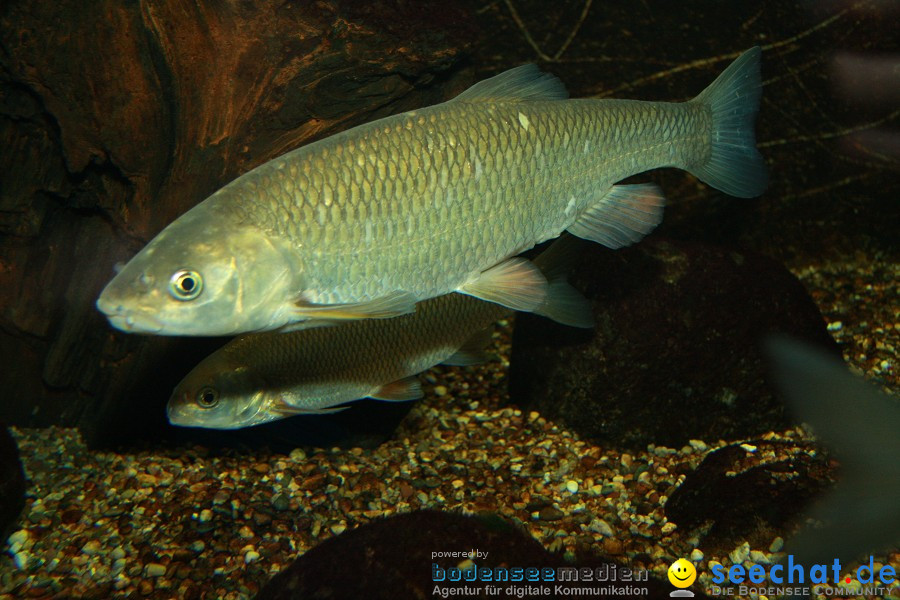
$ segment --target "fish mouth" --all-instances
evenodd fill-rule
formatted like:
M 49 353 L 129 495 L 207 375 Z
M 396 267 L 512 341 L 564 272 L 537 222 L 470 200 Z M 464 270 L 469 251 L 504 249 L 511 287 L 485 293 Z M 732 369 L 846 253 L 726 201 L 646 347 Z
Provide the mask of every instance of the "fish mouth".
M 112 326 L 120 330 L 131 333 L 140 333 L 157 334 L 163 330 L 163 325 L 153 316 L 148 314 L 144 314 L 126 309 L 123 305 L 110 300 L 102 295 L 98 299 L 96 303 L 97 308 L 106 316 Z

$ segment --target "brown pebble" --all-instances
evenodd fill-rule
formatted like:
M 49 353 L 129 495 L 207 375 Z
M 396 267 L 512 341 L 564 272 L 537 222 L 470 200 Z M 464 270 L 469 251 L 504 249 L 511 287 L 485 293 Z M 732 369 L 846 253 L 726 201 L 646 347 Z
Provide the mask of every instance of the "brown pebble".
M 624 549 L 623 543 L 619 539 L 615 538 L 608 537 L 603 539 L 603 548 L 606 554 L 613 556 L 618 556 L 622 554 Z
M 314 490 L 324 486 L 326 477 L 324 473 L 317 473 L 299 481 L 298 483 L 300 490 Z
M 252 468 L 258 473 L 263 474 L 267 474 L 270 470 L 269 464 L 263 463 L 255 463 Z
M 539 515 L 539 519 L 546 521 L 555 521 L 560 519 L 564 517 L 565 513 L 559 509 L 552 506 L 548 506 L 541 509 Z
M 182 562 L 189 561 L 194 558 L 194 553 L 187 549 L 183 548 L 178 548 L 173 551 L 172 556 L 173 561 Z
M 61 521 L 66 524 L 72 524 L 78 522 L 81 518 L 83 514 L 82 510 L 74 508 L 68 509 L 62 512 L 60 516 Z
M 407 482 L 401 480 L 399 484 L 399 489 L 401 497 L 405 502 L 414 492 L 414 488 Z
M 254 523 L 260 526 L 267 525 L 272 521 L 272 517 L 267 514 L 259 511 L 254 511 L 252 516 Z
M 139 586 L 138 585 L 140 594 L 146 596 L 150 595 L 153 591 L 154 585 L 148 580 L 145 579 L 140 581 Z

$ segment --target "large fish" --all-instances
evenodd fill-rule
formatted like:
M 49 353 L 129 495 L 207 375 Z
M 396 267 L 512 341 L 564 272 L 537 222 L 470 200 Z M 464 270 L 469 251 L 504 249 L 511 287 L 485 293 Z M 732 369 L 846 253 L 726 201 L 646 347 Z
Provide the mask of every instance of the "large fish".
M 493 323 L 511 312 L 508 308 L 461 294 L 448 294 L 421 302 L 414 313 L 391 319 L 369 319 L 353 321 L 337 327 L 314 328 L 286 333 L 270 332 L 240 336 L 202 361 L 177 386 L 168 404 L 168 419 L 175 425 L 225 429 L 243 428 L 298 414 L 330 412 L 343 403 L 367 397 L 392 401 L 414 400 L 423 396 L 416 374 L 436 364 L 468 364 L 479 362 Z M 561 239 L 535 260 L 550 283 L 546 302 L 536 311 L 571 326 L 590 327 L 593 323 L 590 304 L 564 281 L 563 269 L 572 251 L 572 245 Z
M 547 283 L 535 267 L 514 255 L 567 231 L 613 248 L 635 242 L 661 221 L 664 199 L 657 186 L 616 184 L 629 176 L 658 167 L 680 167 L 728 194 L 746 198 L 760 194 L 766 186 L 766 167 L 755 147 L 754 122 L 760 98 L 759 47 L 746 51 L 695 99 L 684 103 L 581 99 L 569 100 L 561 81 L 528 64 L 478 83 L 451 101 L 367 123 L 289 152 L 239 177 L 171 223 L 128 263 L 107 286 L 96 303 L 115 327 L 134 332 L 175 335 L 222 335 L 274 329 L 293 323 L 387 317 L 412 312 L 417 301 L 456 291 L 528 312 L 543 304 Z

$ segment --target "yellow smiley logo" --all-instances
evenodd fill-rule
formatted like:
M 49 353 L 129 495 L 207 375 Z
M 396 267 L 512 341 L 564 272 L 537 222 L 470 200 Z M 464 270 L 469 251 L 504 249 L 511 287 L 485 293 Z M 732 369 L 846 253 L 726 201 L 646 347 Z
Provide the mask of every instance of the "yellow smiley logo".
M 680 558 L 671 564 L 668 570 L 668 577 L 673 586 L 680 588 L 686 588 L 691 585 L 695 581 L 697 573 L 693 564 L 684 558 Z

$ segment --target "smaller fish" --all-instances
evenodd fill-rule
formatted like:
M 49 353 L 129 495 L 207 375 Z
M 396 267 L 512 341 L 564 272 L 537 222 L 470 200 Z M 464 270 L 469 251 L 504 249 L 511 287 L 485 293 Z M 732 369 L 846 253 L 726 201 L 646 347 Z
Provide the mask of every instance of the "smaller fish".
M 843 566 L 856 559 L 900 543 L 900 404 L 897 399 L 886 396 L 860 378 L 853 376 L 839 360 L 807 345 L 782 337 L 770 339 L 767 349 L 772 358 L 776 380 L 795 414 L 810 425 L 823 443 L 834 451 L 841 464 L 838 484 L 816 504 L 806 516 L 824 524 L 821 528 L 805 528 L 786 544 L 785 551 L 794 557 L 795 564 L 830 564 L 837 558 Z
M 416 312 L 395 318 L 351 321 L 337 326 L 306 329 L 287 333 L 269 332 L 239 336 L 205 359 L 178 384 L 167 406 L 168 418 L 173 425 L 235 430 L 299 414 L 320 414 L 343 410 L 342 404 L 364 398 L 392 401 L 412 401 L 424 396 L 416 374 L 437 364 L 466 365 L 484 361 L 484 348 L 490 340 L 491 324 L 513 312 L 508 308 L 467 295 L 451 293 L 418 303 Z M 566 237 L 554 243 L 533 262 L 548 280 L 548 292 L 545 302 L 536 312 L 570 326 L 589 328 L 594 325 L 590 304 L 565 281 L 564 266 L 570 262 L 575 239 Z

